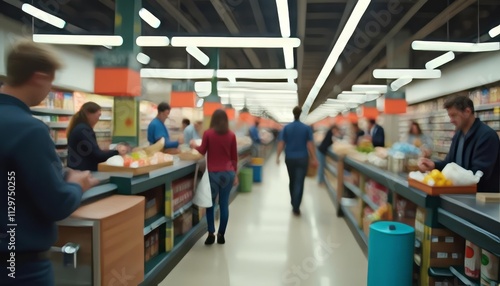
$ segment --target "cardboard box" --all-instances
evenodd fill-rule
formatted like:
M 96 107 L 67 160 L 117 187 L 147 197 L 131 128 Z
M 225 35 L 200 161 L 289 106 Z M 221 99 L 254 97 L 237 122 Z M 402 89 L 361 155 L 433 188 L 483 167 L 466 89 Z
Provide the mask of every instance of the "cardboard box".
M 174 220 L 174 236 L 182 235 L 186 233 L 191 229 L 193 225 L 192 216 L 192 210 L 190 209 L 182 214 Z

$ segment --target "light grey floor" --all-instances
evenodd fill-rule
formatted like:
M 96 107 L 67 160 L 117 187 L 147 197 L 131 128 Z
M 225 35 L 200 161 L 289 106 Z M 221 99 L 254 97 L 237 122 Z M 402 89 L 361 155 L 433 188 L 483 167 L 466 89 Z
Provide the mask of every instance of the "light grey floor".
M 183 259 L 160 285 L 190 285 L 217 286 L 234 285 L 238 286 L 271 285 L 319 285 L 357 286 L 366 285 L 367 273 L 367 260 L 355 240 L 343 219 L 336 217 L 334 207 L 324 187 L 319 187 L 313 179 L 307 178 L 301 209 L 302 214 L 299 218 L 292 215 L 288 186 L 288 177 L 284 161 L 279 167 L 274 163 L 274 155 L 263 168 L 263 184 L 255 184 L 252 193 L 240 193 L 230 206 L 230 215 L 225 245 L 216 244 L 209 246 L 204 245 L 205 236 L 199 240 Z

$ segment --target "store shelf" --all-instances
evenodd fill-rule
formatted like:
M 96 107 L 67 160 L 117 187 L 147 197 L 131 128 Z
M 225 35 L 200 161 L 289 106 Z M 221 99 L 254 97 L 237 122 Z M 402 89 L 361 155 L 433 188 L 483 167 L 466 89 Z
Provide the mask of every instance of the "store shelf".
M 500 107 L 500 101 L 499 103 L 495 103 L 479 105 L 474 107 L 475 111 L 479 111 L 492 110 L 496 107 Z
M 167 218 L 164 216 L 160 214 L 159 216 L 157 215 L 147 220 L 146 219 L 144 230 L 143 232 L 145 236 L 155 229 L 159 227 L 163 224 L 167 222 Z
M 56 115 L 71 116 L 75 113 L 72 111 L 60 109 L 46 108 L 33 107 L 32 109 L 31 107 L 31 111 L 33 115 Z
M 470 286 L 479 286 L 481 285 L 479 280 L 475 280 L 466 276 L 465 273 L 464 267 L 460 266 L 450 266 L 450 270 L 453 275 L 462 283 L 465 285 Z
M 54 142 L 56 146 L 63 146 L 68 144 L 68 143 L 67 139 L 61 139 L 57 140 Z
M 99 118 L 99 121 L 111 121 L 112 119 L 112 117 L 103 117 Z
M 169 254 L 170 253 L 164 252 L 162 252 L 145 263 L 145 274 L 147 274 L 151 272 L 160 262 L 166 259 Z
M 193 206 L 193 202 L 191 201 L 190 201 L 176 211 L 174 213 L 172 219 L 175 219 L 184 213 L 188 210 Z
M 376 204 L 365 194 L 359 188 L 353 184 L 348 182 L 344 182 L 344 186 L 356 195 L 357 197 L 362 199 L 368 206 L 374 210 L 376 210 L 380 207 Z
M 337 200 L 337 191 L 335 187 L 333 187 L 329 180 L 325 178 L 325 184 L 326 186 L 330 197 L 335 206 L 338 206 L 339 204 L 339 202 Z
M 337 168 L 334 167 L 329 164 L 326 164 L 325 169 L 326 170 L 333 174 L 336 177 L 338 177 L 338 172 Z
M 56 129 L 56 128 L 59 129 L 66 129 L 68 127 L 69 123 L 70 122 L 47 122 L 45 123 L 49 126 L 48 127 Z
M 367 255 L 368 251 L 368 240 L 363 230 L 358 227 L 358 223 L 355 217 L 352 213 L 349 208 L 342 205 L 340 206 L 344 215 L 346 219 L 347 224 L 361 248 L 365 255 Z
M 108 129 L 104 130 L 94 130 L 95 133 L 110 133 L 111 131 L 111 129 Z

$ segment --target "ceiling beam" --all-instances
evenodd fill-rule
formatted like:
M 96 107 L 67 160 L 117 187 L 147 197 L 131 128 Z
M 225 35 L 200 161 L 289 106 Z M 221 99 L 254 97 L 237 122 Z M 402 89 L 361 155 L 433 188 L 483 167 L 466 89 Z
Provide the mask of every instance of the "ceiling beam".
M 267 27 L 266 29 L 265 19 L 262 13 L 259 2 L 258 0 L 250 0 L 250 3 L 254 16 L 258 29 L 261 34 L 268 34 Z M 278 63 L 276 51 L 275 51 L 271 49 L 267 49 L 267 54 L 271 68 L 277 68 L 279 67 L 279 63 Z
M 379 54 L 382 50 L 386 48 L 387 44 L 414 16 L 424 5 L 429 0 L 420 0 L 416 2 L 391 30 L 385 35 L 383 39 L 378 42 L 376 46 L 369 51 L 368 54 L 364 55 L 361 61 L 357 63 L 344 78 L 341 82 L 342 89 L 349 88 L 354 83 L 357 78 L 374 60 Z M 334 96 L 333 90 L 328 97 Z
M 304 83 L 303 80 L 304 64 L 304 60 L 305 56 L 304 53 L 304 49 L 306 34 L 306 19 L 308 14 L 307 11 L 307 0 L 297 0 L 297 8 L 298 13 L 297 18 L 298 16 L 297 23 L 297 35 L 301 41 L 302 44 L 298 47 L 297 52 L 297 64 L 298 76 L 297 80 L 298 86 L 298 100 L 299 106 L 303 106 L 302 105 L 307 97 L 307 92 L 302 93 L 301 91 Z
M 240 34 L 239 29 L 229 8 L 220 1 L 222 0 L 210 0 L 210 1 L 219 15 L 231 34 L 234 35 Z M 253 67 L 259 69 L 263 66 L 262 65 L 258 57 L 255 52 L 251 49 L 242 49 Z
M 411 43 L 415 40 L 421 40 L 445 24 L 451 19 L 459 13 L 471 5 L 477 2 L 477 0 L 457 0 L 451 4 L 445 9 L 437 16 L 421 29 L 411 37 L 402 45 L 394 52 L 396 53 L 403 52 L 411 47 Z M 385 67 L 387 64 L 387 56 L 380 61 L 373 65 L 360 76 L 355 82 L 358 83 L 369 82 L 372 77 L 372 73 L 374 69 L 379 68 Z
M 324 20 L 339 19 L 342 17 L 342 13 L 336 12 L 308 12 L 307 15 L 307 19 L 310 20 Z
M 182 11 L 181 11 L 171 3 L 169 1 L 163 0 L 165 1 L 157 1 L 158 4 L 161 5 L 164 10 L 174 18 L 175 18 L 182 27 L 189 33 L 197 33 L 199 32 L 198 27 L 197 29 L 194 23 L 193 23 L 187 18 L 183 15 Z
M 211 25 L 203 13 L 193 1 L 194 0 L 182 0 L 182 2 L 181 2 L 187 9 L 194 19 L 195 19 L 199 22 L 202 27 L 206 28 L 205 30 L 211 29 Z

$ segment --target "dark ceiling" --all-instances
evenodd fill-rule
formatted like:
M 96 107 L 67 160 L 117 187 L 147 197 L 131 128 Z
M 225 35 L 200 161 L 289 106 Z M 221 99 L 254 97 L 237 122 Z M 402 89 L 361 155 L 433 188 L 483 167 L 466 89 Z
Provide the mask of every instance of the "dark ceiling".
M 412 51 L 410 45 L 413 40 L 442 40 L 475 42 L 480 37 L 480 42 L 491 41 L 486 32 L 500 23 L 500 0 L 373 0 L 316 100 L 314 107 L 343 90 L 350 90 L 353 83 L 372 83 L 385 84 L 385 81 L 377 81 L 372 76 L 373 69 L 386 67 L 401 68 L 423 68 L 426 63 L 440 53 Z M 144 0 L 143 5 L 163 22 L 157 30 L 143 22 L 141 35 L 164 35 L 171 37 L 175 35 L 262 36 L 281 37 L 275 0 Z M 288 0 L 289 5 L 292 37 L 299 37 L 303 42 L 295 51 L 295 67 L 299 72 L 299 103 L 303 103 L 355 5 L 357 0 Z M 26 2 L 62 18 L 68 23 L 64 33 L 114 34 L 114 0 L 34 0 Z M 248 68 L 281 69 L 285 67 L 282 49 L 222 49 L 220 60 L 220 69 Z M 145 67 L 172 68 L 204 68 L 195 60 L 190 58 L 183 48 L 146 48 L 142 51 L 151 57 L 151 62 Z M 0 13 L 20 21 L 38 33 L 62 33 L 59 29 L 35 20 L 20 10 L 20 0 L 0 0 Z

